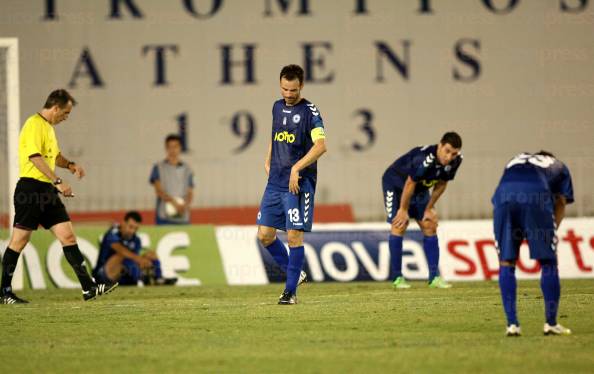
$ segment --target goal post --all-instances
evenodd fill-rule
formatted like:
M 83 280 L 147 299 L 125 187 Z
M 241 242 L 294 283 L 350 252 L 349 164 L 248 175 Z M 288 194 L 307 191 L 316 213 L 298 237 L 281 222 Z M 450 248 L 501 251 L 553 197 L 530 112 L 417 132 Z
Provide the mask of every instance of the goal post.
M 6 232 L 12 225 L 12 220 L 14 216 L 13 194 L 18 178 L 18 137 L 20 126 L 20 104 L 19 81 L 19 61 L 18 38 L 0 38 L 0 159 L 0 180 L 2 184 L 0 188 L 0 231 Z

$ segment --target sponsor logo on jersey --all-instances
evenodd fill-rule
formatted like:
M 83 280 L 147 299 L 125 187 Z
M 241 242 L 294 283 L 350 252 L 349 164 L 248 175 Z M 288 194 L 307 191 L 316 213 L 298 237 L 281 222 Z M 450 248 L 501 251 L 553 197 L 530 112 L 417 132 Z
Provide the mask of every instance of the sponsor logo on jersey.
M 437 184 L 438 180 L 421 180 L 422 185 L 428 188 L 431 188 Z
M 274 141 L 292 143 L 294 142 L 296 138 L 294 134 L 287 133 L 289 132 L 287 131 L 283 131 L 281 132 L 276 132 L 274 137 Z

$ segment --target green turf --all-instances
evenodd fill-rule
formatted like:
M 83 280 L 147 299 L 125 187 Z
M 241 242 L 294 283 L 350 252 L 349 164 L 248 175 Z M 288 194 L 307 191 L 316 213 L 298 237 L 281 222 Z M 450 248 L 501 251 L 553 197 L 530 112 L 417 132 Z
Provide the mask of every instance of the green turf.
M 431 290 L 422 283 L 413 283 L 413 289 L 394 291 L 388 283 L 309 284 L 300 290 L 300 305 L 279 307 L 275 302 L 282 288 L 278 285 L 258 287 L 120 288 L 104 298 L 88 303 L 81 302 L 78 291 L 29 291 L 19 294 L 33 303 L 22 306 L 0 306 L 0 372 L 284 372 L 349 372 L 430 373 L 555 372 L 594 372 L 594 284 L 592 280 L 564 281 L 560 322 L 575 331 L 571 337 L 546 337 L 542 336 L 543 308 L 538 282 L 519 282 L 519 314 L 524 336 L 520 338 L 504 338 L 504 323 L 497 286 L 495 282 L 457 283 L 451 290 Z

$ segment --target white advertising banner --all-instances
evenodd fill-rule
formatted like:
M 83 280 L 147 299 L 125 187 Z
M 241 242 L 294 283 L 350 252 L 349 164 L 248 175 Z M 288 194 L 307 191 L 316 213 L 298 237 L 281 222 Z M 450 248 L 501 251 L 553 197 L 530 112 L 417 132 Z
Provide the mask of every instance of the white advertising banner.
M 388 241 L 388 225 L 384 223 L 367 223 L 363 224 L 322 224 L 314 226 L 313 232 L 305 235 L 306 270 L 311 281 L 317 282 L 326 281 L 387 281 L 392 279 Z M 492 223 L 489 219 L 472 221 L 450 221 L 441 223 L 438 231 L 440 246 L 440 272 L 449 281 L 466 281 L 497 280 L 498 260 L 493 238 Z M 283 280 L 283 275 L 265 249 L 258 245 L 255 226 L 224 226 L 216 228 L 216 235 L 228 284 L 262 284 Z M 558 231 L 558 256 L 561 278 L 594 278 L 594 218 L 565 219 Z M 403 248 L 403 275 L 409 279 L 418 280 L 427 279 L 428 269 L 423 249 L 422 233 L 412 225 L 405 237 Z M 540 269 L 537 262 L 530 259 L 527 244 L 522 244 L 516 274 L 519 279 L 537 279 L 540 275 Z M 286 242 L 286 236 L 280 232 L 279 237 Z

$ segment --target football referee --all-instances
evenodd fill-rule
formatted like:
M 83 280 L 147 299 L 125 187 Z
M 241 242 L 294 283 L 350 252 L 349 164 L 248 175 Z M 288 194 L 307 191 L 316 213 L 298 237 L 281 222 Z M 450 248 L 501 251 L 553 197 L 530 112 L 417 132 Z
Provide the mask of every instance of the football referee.
M 73 197 L 72 187 L 54 174 L 55 166 L 67 169 L 80 180 L 85 174 L 84 168 L 67 159 L 61 154 L 53 127 L 67 119 L 76 101 L 65 89 L 58 89 L 50 93 L 42 110 L 28 118 L 21 130 L 19 140 L 19 156 L 20 178 L 17 184 L 14 196 L 15 214 L 12 235 L 2 259 L 2 270 L 0 290 L 0 304 L 11 304 L 28 303 L 12 292 L 11 282 L 20 253 L 30 240 L 32 232 L 40 225 L 45 229 L 49 229 L 60 242 L 67 260 L 74 270 L 82 287 L 84 301 L 91 300 L 116 288 L 118 283 L 96 284 L 87 271 L 84 259 L 78 247 L 70 218 L 59 196 Z

